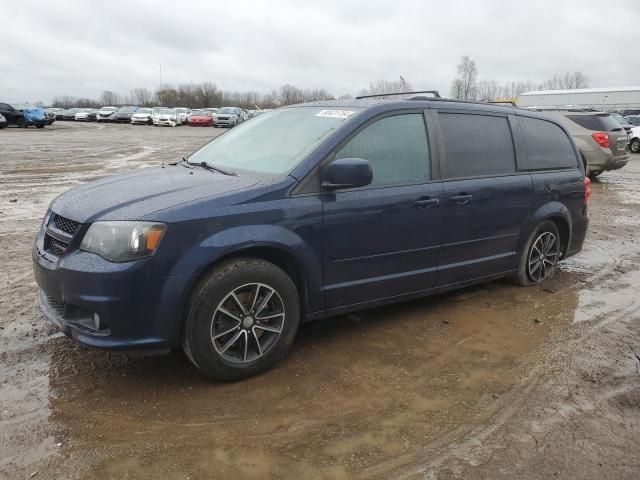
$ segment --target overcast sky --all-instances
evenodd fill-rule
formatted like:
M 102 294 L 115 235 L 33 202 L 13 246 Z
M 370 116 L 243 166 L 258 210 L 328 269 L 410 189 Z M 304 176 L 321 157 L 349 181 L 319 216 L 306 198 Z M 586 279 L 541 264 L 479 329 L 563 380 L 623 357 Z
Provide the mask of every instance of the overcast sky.
M 48 101 L 55 95 L 97 98 L 104 89 L 124 93 L 135 87 L 157 88 L 160 63 L 165 84 L 213 81 L 222 89 L 267 91 L 288 82 L 302 88 L 321 87 L 336 95 L 358 92 L 372 81 L 383 78 L 396 81 L 401 74 L 417 89 L 437 89 L 447 94 L 460 56 L 468 53 L 477 63 L 480 79 L 541 81 L 557 72 L 582 70 L 590 79 L 591 86 L 640 86 L 640 0 L 518 1 L 377 1 L 318 0 L 310 1 L 144 1 L 24 0 L 0 2 L 0 46 L 0 101 Z

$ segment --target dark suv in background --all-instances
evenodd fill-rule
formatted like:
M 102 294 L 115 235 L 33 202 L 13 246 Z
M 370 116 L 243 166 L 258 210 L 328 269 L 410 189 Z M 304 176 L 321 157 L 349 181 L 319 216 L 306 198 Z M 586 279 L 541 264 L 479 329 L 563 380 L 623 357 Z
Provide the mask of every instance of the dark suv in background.
M 74 188 L 52 201 L 32 250 L 40 308 L 62 331 L 84 344 L 113 349 L 183 349 L 195 365 L 209 377 L 226 380 L 248 377 L 269 367 L 286 355 L 301 322 L 427 295 L 506 277 L 524 286 L 542 283 L 553 275 L 559 261 L 581 250 L 588 226 L 587 202 L 590 192 L 579 152 L 566 129 L 547 115 L 516 108 L 418 97 L 401 101 L 364 100 L 316 102 L 268 111 L 213 140 L 180 162 L 106 178 Z

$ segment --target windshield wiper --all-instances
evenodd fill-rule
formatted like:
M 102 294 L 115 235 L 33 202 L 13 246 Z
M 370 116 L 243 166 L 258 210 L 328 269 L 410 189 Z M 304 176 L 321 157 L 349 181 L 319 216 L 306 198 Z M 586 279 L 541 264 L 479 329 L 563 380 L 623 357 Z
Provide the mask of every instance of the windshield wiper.
M 238 176 L 235 172 L 218 167 L 209 164 L 203 161 L 198 163 L 192 163 L 187 161 L 189 160 L 184 159 L 188 164 L 192 165 L 199 166 L 210 171 L 213 171 L 221 173 L 228 176 Z
M 181 158 L 180 162 L 171 163 L 170 165 L 174 165 L 181 164 L 187 168 L 192 167 L 198 166 L 205 169 L 210 171 L 214 171 L 228 176 L 239 176 L 235 172 L 218 167 L 210 165 L 205 162 L 189 162 L 186 156 Z

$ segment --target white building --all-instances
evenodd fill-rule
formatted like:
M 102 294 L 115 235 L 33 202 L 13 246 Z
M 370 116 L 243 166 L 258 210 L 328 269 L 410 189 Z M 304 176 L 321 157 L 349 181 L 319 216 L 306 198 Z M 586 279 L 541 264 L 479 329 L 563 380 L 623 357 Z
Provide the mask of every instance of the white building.
M 618 111 L 640 109 L 640 87 L 613 87 L 611 88 L 591 88 L 567 90 L 552 90 L 527 92 L 519 95 L 516 102 L 518 106 L 527 107 L 559 107 L 592 108 L 608 111 Z

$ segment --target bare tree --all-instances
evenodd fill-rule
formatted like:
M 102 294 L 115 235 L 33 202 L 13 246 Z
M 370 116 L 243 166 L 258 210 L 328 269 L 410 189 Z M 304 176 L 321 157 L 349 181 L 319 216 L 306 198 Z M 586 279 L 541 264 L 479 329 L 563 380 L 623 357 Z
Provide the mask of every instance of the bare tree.
M 452 95 L 455 99 L 470 100 L 474 100 L 476 95 L 477 85 L 477 77 L 478 73 L 475 61 L 468 55 L 463 55 L 460 62 L 457 67 L 457 76 L 452 83 L 451 89 Z
M 112 91 L 106 90 L 102 92 L 99 98 L 99 102 L 103 105 L 121 105 L 121 99 L 120 95 Z
M 400 76 L 398 81 L 381 79 L 370 83 L 368 88 L 360 91 L 359 95 L 374 95 L 407 92 L 412 90 L 410 83 Z
M 480 80 L 477 86 L 476 99 L 482 101 L 487 102 L 494 101 L 498 99 L 500 95 L 500 86 L 497 81 L 493 80 Z
M 147 88 L 139 87 L 140 88 L 135 88 L 130 92 L 129 99 L 131 103 L 137 106 L 152 106 L 153 102 L 153 95 L 151 91 Z

